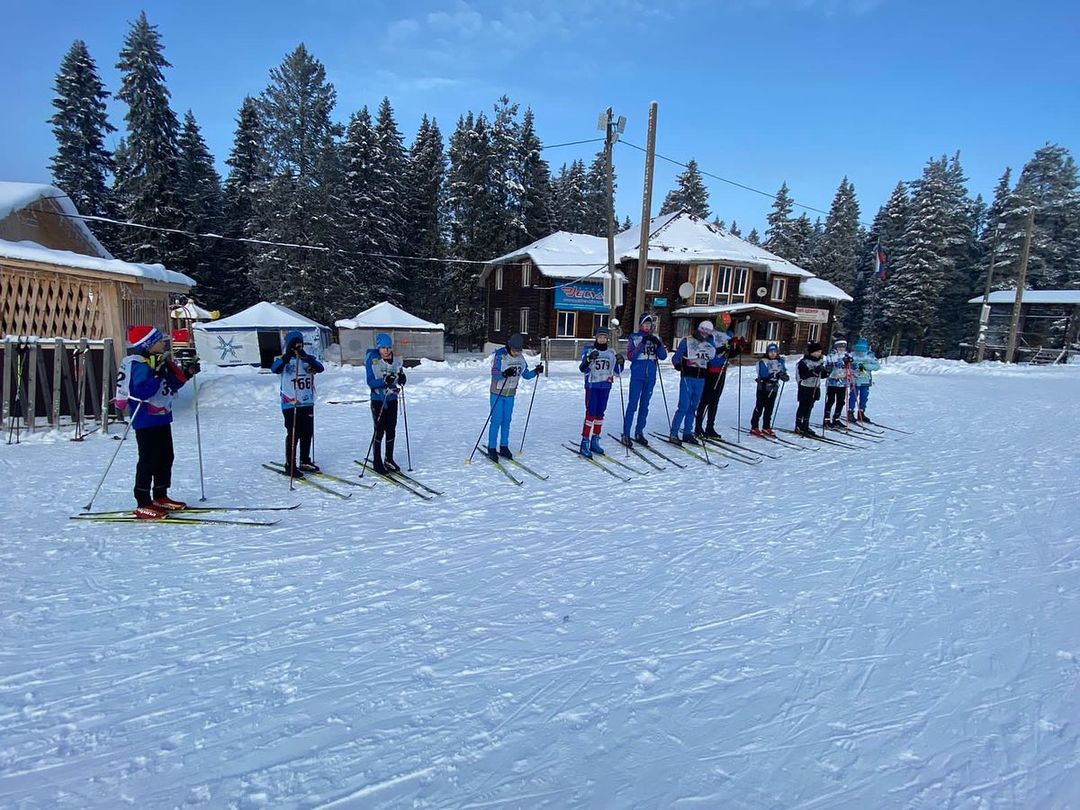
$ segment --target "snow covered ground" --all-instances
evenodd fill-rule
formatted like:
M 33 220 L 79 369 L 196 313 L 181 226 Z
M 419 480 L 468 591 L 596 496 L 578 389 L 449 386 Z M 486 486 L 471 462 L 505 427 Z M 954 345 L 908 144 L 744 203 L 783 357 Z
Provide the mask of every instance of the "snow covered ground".
M 257 465 L 280 456 L 283 433 L 273 377 L 250 370 L 203 373 L 201 413 L 211 503 L 304 504 L 271 529 L 92 524 L 67 520 L 87 499 L 116 442 L 97 435 L 80 445 L 50 433 L 1 449 L 3 538 L 0 542 L 0 807 L 495 807 L 926 808 L 1080 807 L 1080 368 L 1013 368 L 902 360 L 879 373 L 868 411 L 883 422 L 917 429 L 863 450 L 777 451 L 783 458 L 752 467 L 668 469 L 621 484 L 559 447 L 581 427 L 580 379 L 567 364 L 541 382 L 524 459 L 553 475 L 515 488 L 485 461 L 462 464 L 487 412 L 486 365 L 476 360 L 411 371 L 409 417 L 415 474 L 448 494 L 428 504 L 384 484 L 347 502 L 299 489 Z M 325 405 L 325 400 L 366 395 L 360 370 L 334 368 L 320 378 L 316 456 L 328 471 L 351 475 L 370 438 L 368 405 Z M 190 396 L 178 406 L 175 496 L 198 499 Z M 135 446 L 126 445 L 94 508 L 128 506 Z M 734 425 L 737 387 L 729 385 L 721 404 L 722 426 Z M 526 383 L 515 418 L 516 449 L 531 383 Z M 795 402 L 790 389 L 780 407 L 782 424 L 790 425 Z M 662 430 L 664 407 L 657 391 L 652 426 Z M 752 405 L 749 371 L 743 378 L 743 415 Z

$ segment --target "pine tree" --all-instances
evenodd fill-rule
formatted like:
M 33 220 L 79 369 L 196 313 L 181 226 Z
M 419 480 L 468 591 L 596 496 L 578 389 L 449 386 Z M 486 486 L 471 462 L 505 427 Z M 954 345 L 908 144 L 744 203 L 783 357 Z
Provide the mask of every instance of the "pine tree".
M 728 231 L 732 236 L 741 237 L 741 231 L 738 226 L 736 221 L 733 218 L 731 225 L 728 229 Z
M 375 124 L 375 142 L 378 150 L 374 167 L 379 206 L 376 213 L 380 221 L 382 252 L 388 255 L 401 255 L 401 248 L 404 235 L 408 199 L 404 183 L 407 159 L 402 136 L 397 126 L 392 107 L 388 98 L 384 97 L 380 105 Z M 391 281 L 391 291 L 387 298 L 396 303 L 403 301 L 406 287 L 400 260 L 384 259 L 385 267 Z
M 692 157 L 688 162 L 684 171 L 676 177 L 676 187 L 668 193 L 661 208 L 661 215 L 683 210 L 706 220 L 710 215 L 709 204 L 709 195 L 696 161 Z
M 796 253 L 793 237 L 794 220 L 792 219 L 793 201 L 790 196 L 789 189 L 785 182 L 778 191 L 767 219 L 768 224 L 764 245 L 770 252 L 794 262 L 793 257 Z
M 620 228 L 619 227 L 619 232 L 625 232 L 631 229 L 633 225 L 631 218 L 627 215 L 626 215 L 622 224 Z
M 435 121 L 429 121 L 425 114 L 409 154 L 405 184 L 407 203 L 403 248 L 405 254 L 421 257 L 444 258 L 446 254 L 445 224 L 443 211 L 445 203 L 446 163 L 442 135 Z M 407 283 L 406 305 L 417 315 L 438 322 L 447 322 L 449 296 L 447 266 L 439 261 L 405 261 Z
M 525 112 L 520 132 L 520 144 L 519 149 L 522 219 L 524 230 L 523 245 L 548 235 L 556 230 L 550 167 L 542 155 L 542 144 L 535 131 L 534 115 L 530 107 Z
M 711 223 L 711 224 L 718 229 L 726 231 L 726 222 L 715 215 Z
M 978 235 L 983 212 L 968 194 L 965 177 L 957 153 L 950 159 L 943 158 L 946 199 L 945 239 L 941 247 L 947 262 L 945 283 L 936 310 L 936 318 L 931 330 L 928 348 L 934 354 L 953 357 L 959 356 L 961 342 L 972 337 L 974 333 L 977 310 L 967 303 L 976 293 L 979 273 Z
M 946 160 L 931 159 L 926 166 L 921 179 L 912 184 L 915 189 L 907 225 L 892 264 L 892 276 L 883 292 L 882 318 L 890 336 L 903 342 L 907 352 L 924 352 L 935 317 L 935 312 L 951 270 L 950 261 L 945 251 L 949 214 L 949 193 Z
M 498 210 L 499 198 L 493 176 L 495 159 L 489 123 L 482 113 L 476 116 L 471 112 L 459 119 L 457 127 L 450 139 L 447 202 L 451 249 L 454 255 L 474 261 L 486 261 L 501 255 L 496 252 L 505 237 L 498 232 L 503 213 Z M 483 301 L 478 282 L 480 265 L 459 263 L 450 266 L 448 286 L 455 309 L 447 320 L 454 338 L 472 344 L 481 338 L 483 331 Z
M 380 134 L 379 125 L 373 124 L 368 109 L 364 107 L 350 119 L 342 149 L 344 180 L 342 191 L 341 225 L 348 238 L 346 249 L 357 254 L 344 257 L 342 262 L 350 267 L 357 282 L 355 294 L 360 309 L 385 300 L 394 300 L 400 273 L 399 260 L 387 257 L 398 255 L 402 223 L 396 217 L 397 193 L 401 190 L 387 177 L 384 151 L 386 132 Z
M 572 233 L 586 233 L 586 173 L 582 160 L 574 160 L 568 168 L 564 163 L 553 183 L 553 191 L 556 225 L 556 230 Z
M 220 177 L 192 112 L 188 110 L 179 138 L 179 167 L 178 190 L 184 214 L 184 229 L 196 233 L 220 233 L 224 220 L 224 201 Z M 194 239 L 189 243 L 186 267 L 180 269 L 197 281 L 196 299 L 214 309 L 226 306 L 229 302 L 226 296 L 227 284 L 221 273 L 222 245 L 215 239 Z
M 127 130 L 122 159 L 117 159 L 115 188 L 122 213 L 131 221 L 146 225 L 180 229 L 185 221 L 178 193 L 179 173 L 178 120 L 169 105 L 170 94 L 166 87 L 163 70 L 171 65 L 164 57 L 162 44 L 156 26 L 150 25 L 143 11 L 127 34 L 117 67 L 122 73 L 121 88 L 117 98 L 129 105 L 125 118 Z M 128 259 L 139 262 L 158 262 L 170 267 L 185 267 L 188 262 L 188 243 L 185 237 L 142 229 L 129 228 L 124 233 L 124 251 Z
M 255 216 L 263 227 L 259 237 L 268 241 L 312 245 L 325 251 L 272 246 L 260 247 L 256 252 L 253 280 L 260 296 L 278 302 L 325 323 L 356 312 L 359 285 L 347 263 L 341 262 L 335 251 L 341 250 L 341 168 L 336 137 L 341 131 L 330 119 L 337 94 L 326 78 L 325 69 L 301 44 L 271 71 L 271 81 L 257 101 L 265 139 L 265 156 L 270 177 L 259 199 Z
M 760 237 L 756 229 L 757 228 L 753 228 L 748 235 L 746 241 L 752 244 L 757 245 L 761 245 Z
M 264 137 L 256 100 L 249 96 L 244 99 L 238 115 L 233 147 L 226 164 L 231 168 L 224 189 L 224 234 L 232 239 L 254 238 L 265 228 L 257 217 L 258 200 L 266 193 L 269 180 L 267 163 L 264 158 Z M 254 304 L 259 299 L 252 281 L 256 253 L 250 245 L 240 242 L 225 242 L 221 254 L 220 305 L 225 311 L 235 312 Z
M 107 177 L 114 167 L 112 156 L 105 147 L 104 140 L 108 133 L 117 131 L 107 120 L 106 101 L 110 95 L 104 88 L 94 63 L 83 40 L 76 40 L 63 59 L 56 79 L 52 104 L 56 111 L 50 120 L 57 143 L 57 151 L 51 160 L 50 167 L 55 184 L 71 198 L 80 213 L 99 216 L 109 216 L 113 213 L 111 196 L 107 183 Z
M 853 185 L 844 176 L 834 198 L 825 225 L 821 247 L 816 259 L 814 273 L 847 291 L 852 289 L 854 282 L 856 255 L 858 250 L 859 208 Z
M 608 230 L 608 212 L 612 202 L 608 195 L 606 171 L 607 167 L 605 153 L 602 151 L 597 154 L 586 175 L 584 188 L 585 192 L 584 198 L 585 208 L 581 232 L 593 235 L 606 237 Z M 613 190 L 616 188 L 613 169 Z
M 901 239 L 906 228 L 909 216 L 910 201 L 905 183 L 899 182 L 889 199 L 879 210 L 866 240 L 865 271 L 868 275 L 865 286 L 865 301 L 862 333 L 868 337 L 875 346 L 881 346 L 882 342 L 892 336 L 883 320 L 883 302 L 887 294 L 888 279 L 883 280 L 873 275 L 874 256 L 880 243 L 886 258 L 886 273 L 890 273 L 890 266 L 897 253 Z
M 790 256 L 782 256 L 802 268 L 809 269 L 813 263 L 817 240 L 817 235 L 814 224 L 810 220 L 805 213 L 793 221 L 789 233 L 789 244 Z

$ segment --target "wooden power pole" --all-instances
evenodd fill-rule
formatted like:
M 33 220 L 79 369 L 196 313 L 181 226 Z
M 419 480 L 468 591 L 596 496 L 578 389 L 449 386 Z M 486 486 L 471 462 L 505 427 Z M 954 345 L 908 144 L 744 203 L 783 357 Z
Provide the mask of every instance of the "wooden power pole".
M 634 315 L 634 320 L 629 329 L 636 329 L 645 307 L 645 292 L 648 264 L 648 246 L 650 234 L 651 206 L 652 201 L 658 104 L 654 101 L 650 104 L 642 212 L 640 227 L 640 237 Z
M 982 307 L 980 313 L 977 341 L 977 347 L 976 363 L 984 360 L 989 322 L 989 298 L 991 291 L 1002 224 L 998 223 L 995 232 L 991 253 L 990 263 L 987 275 Z
M 1015 354 L 1020 316 L 1022 307 L 1024 286 L 1028 267 L 1033 228 L 1034 210 L 1033 205 L 1028 210 L 1024 241 L 1021 254 L 1019 271 L 1006 352 L 1005 362 L 1015 362 Z

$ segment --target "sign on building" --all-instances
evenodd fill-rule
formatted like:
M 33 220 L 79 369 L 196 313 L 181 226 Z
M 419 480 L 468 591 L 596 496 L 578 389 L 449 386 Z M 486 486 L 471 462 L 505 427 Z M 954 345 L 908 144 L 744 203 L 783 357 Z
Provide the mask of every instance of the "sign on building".
M 580 281 L 558 286 L 555 290 L 555 309 L 567 311 L 578 311 L 605 312 L 609 309 L 605 301 L 603 282 Z
M 796 317 L 799 322 L 818 323 L 828 323 L 829 317 L 829 311 L 825 309 L 805 307 L 796 307 Z

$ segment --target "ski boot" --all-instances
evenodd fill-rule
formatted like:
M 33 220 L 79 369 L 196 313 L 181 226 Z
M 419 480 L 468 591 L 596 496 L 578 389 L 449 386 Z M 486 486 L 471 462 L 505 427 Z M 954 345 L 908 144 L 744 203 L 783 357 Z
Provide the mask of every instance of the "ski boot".
M 770 438 L 776 438 L 777 434 L 770 428 L 772 427 L 768 427 L 762 429 L 763 434 Z
M 870 424 L 874 424 L 864 411 L 860 413 L 860 419 L 864 422 Z
M 183 502 L 177 501 L 166 496 L 162 496 L 154 499 L 152 505 L 156 508 L 164 512 L 182 511 L 187 508 L 187 504 Z
M 377 444 L 374 444 L 372 448 L 372 460 L 371 469 L 375 472 L 384 476 L 388 474 L 389 470 L 383 461 L 381 449 Z
M 499 448 L 499 454 L 502 458 L 509 459 L 513 459 L 513 455 L 510 449 L 507 445 L 504 445 Z
M 600 444 L 600 438 L 598 435 L 594 435 L 591 439 L 590 445 L 590 449 L 593 454 L 600 455 L 607 455 Z
M 649 442 L 641 431 L 638 431 L 634 437 L 634 441 L 643 446 L 649 446 Z
M 714 428 L 710 427 L 703 431 L 702 436 L 709 439 L 720 439 L 722 438 L 721 434 L 717 432 Z
M 320 467 L 319 467 L 311 461 L 301 461 L 298 467 L 299 470 L 306 473 L 317 473 L 321 471 Z
M 158 508 L 152 504 L 144 506 L 138 506 L 132 513 L 137 519 L 152 520 L 162 519 L 168 514 L 168 510 Z
M 808 424 L 803 427 L 802 436 L 813 438 L 818 438 L 819 434 L 817 434 Z
M 486 454 L 489 459 L 494 462 L 499 464 L 499 456 L 498 452 L 495 447 L 488 447 L 486 450 Z
M 853 411 L 849 410 L 847 412 L 847 423 L 855 423 L 858 421 Z
M 750 431 L 749 430 L 750 435 L 757 437 L 764 437 L 766 434 L 760 429 L 756 427 L 752 427 Z
M 628 448 L 633 448 L 633 439 L 629 435 L 624 433 L 619 439 L 619 443 Z
M 587 438 L 583 438 L 581 441 L 579 451 L 581 454 L 587 458 L 592 458 L 593 456 L 592 451 L 590 445 L 590 440 Z
M 394 460 L 394 446 L 395 442 L 393 440 L 387 439 L 385 446 L 385 453 L 384 464 L 388 471 L 392 472 L 396 472 L 400 471 L 400 467 Z
M 701 442 L 692 434 L 687 434 L 682 435 L 681 439 L 683 443 L 688 444 L 695 446 L 700 446 Z

